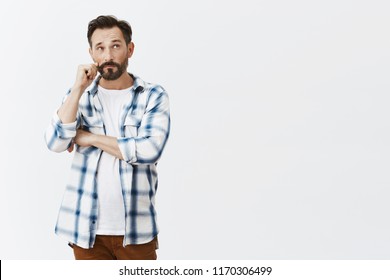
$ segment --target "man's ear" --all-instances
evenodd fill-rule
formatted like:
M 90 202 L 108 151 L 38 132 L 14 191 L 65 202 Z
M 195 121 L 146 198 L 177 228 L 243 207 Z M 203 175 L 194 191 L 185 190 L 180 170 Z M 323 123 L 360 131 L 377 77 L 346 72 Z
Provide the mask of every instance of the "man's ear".
M 130 58 L 133 54 L 135 46 L 133 42 L 130 42 L 128 45 L 128 58 Z

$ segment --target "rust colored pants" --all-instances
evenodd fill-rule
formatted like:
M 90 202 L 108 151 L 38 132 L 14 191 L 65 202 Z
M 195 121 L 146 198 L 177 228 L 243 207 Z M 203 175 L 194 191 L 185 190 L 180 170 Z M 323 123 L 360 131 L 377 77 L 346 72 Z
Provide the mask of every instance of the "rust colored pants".
M 156 260 L 157 258 L 156 250 L 158 249 L 158 244 L 157 235 L 151 242 L 137 245 L 128 245 L 125 247 L 123 247 L 123 236 L 97 235 L 95 241 L 94 247 L 89 249 L 85 249 L 78 246 L 74 244 L 72 246 L 74 254 L 76 260 Z

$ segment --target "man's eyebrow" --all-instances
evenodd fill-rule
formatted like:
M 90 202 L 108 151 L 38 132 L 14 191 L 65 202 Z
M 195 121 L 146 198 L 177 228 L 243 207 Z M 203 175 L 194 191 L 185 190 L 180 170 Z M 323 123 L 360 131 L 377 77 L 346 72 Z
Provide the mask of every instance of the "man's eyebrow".
M 111 43 L 121 43 L 123 42 L 119 39 L 115 39 L 111 40 Z M 95 48 L 102 44 L 103 44 L 103 42 L 99 42 L 94 45 Z
M 99 42 L 94 45 L 95 48 L 102 44 L 102 42 Z

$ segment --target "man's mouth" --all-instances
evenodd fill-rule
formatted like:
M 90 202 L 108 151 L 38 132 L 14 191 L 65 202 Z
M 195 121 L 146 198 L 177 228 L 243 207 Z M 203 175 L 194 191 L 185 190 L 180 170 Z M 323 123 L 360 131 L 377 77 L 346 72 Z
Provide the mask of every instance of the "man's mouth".
M 108 73 L 120 71 L 121 65 L 113 62 L 109 62 L 107 63 L 102 63 L 102 64 L 98 66 L 98 70 L 101 74 L 106 73 Z

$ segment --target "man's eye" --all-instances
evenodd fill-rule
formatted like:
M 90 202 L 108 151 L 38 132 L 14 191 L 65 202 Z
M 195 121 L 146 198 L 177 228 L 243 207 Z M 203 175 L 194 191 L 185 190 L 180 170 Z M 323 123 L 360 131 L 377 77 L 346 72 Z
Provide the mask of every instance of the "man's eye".
M 119 48 L 119 45 L 115 45 L 112 47 L 116 48 Z

